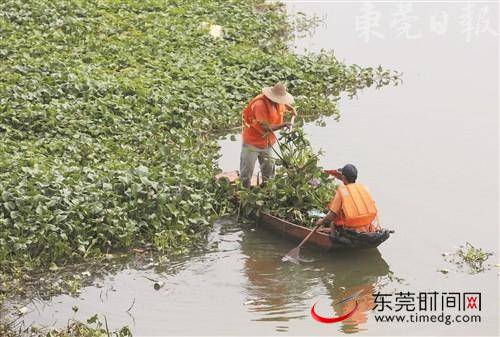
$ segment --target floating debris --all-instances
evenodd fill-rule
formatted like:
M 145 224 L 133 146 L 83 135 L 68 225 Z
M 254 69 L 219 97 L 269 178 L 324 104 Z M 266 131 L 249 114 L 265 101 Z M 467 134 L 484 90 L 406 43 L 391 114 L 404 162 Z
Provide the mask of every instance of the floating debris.
M 18 315 L 20 315 L 21 316 L 26 314 L 26 312 L 27 314 L 29 310 L 28 308 L 24 306 L 24 307 L 19 308 L 18 311 Z
M 404 282 L 404 279 L 396 276 L 394 274 L 392 271 L 390 271 L 387 273 L 387 277 L 391 282 L 395 282 L 402 283 Z
M 482 250 L 481 248 L 477 248 L 468 242 L 464 245 L 460 246 L 455 253 L 443 255 L 447 261 L 456 265 L 461 268 L 465 265 L 467 265 L 471 274 L 475 274 L 484 271 L 486 268 L 485 263 L 489 256 L 493 255 L 491 252 L 487 252 Z
M 43 327 L 35 324 L 32 324 L 30 328 L 30 331 L 33 333 L 37 333 L 42 332 Z
M 211 25 L 209 30 L 209 34 L 213 37 L 216 38 L 220 38 L 224 35 L 223 34 L 222 26 L 218 25 Z
M 444 274 L 448 274 L 449 272 L 449 270 L 447 269 L 441 269 L 438 271 Z
M 154 279 L 147 276 L 141 276 L 144 278 L 152 282 L 159 282 L 159 280 Z
M 312 209 L 307 212 L 307 215 L 312 218 L 321 218 L 325 216 L 325 213 L 320 210 L 316 209 Z
M 223 37 L 223 30 L 222 26 L 216 24 L 212 24 L 208 22 L 201 22 L 200 25 L 200 29 L 208 31 L 208 34 L 217 39 Z
M 131 312 L 129 311 L 134 307 L 136 299 L 134 298 L 131 305 L 126 311 L 127 313 Z
M 149 262 L 151 263 L 148 263 L 137 269 L 143 270 L 147 270 L 152 268 L 156 266 L 157 264 L 153 262 Z
M 164 282 L 155 282 L 153 287 L 154 287 L 155 290 L 158 290 L 162 288 L 165 284 Z

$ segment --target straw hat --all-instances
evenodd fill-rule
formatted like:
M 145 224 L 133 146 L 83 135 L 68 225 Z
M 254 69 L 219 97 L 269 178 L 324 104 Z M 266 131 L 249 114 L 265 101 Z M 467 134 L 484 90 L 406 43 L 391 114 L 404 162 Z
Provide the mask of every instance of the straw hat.
M 286 87 L 283 83 L 279 82 L 272 87 L 265 87 L 262 89 L 262 93 L 268 98 L 274 102 L 280 104 L 285 104 L 290 105 L 294 103 L 294 98 L 291 94 L 287 92 L 287 88 Z

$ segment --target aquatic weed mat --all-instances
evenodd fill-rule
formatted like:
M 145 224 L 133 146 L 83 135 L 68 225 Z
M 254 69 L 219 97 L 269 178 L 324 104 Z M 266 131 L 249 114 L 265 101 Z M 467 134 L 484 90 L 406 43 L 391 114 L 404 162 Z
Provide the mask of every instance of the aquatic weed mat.
M 216 181 L 218 150 L 215 132 L 239 126 L 242 107 L 265 86 L 283 80 L 297 99 L 297 108 L 302 115 L 339 115 L 335 102 L 343 93 L 353 97 L 360 89 L 400 83 L 400 74 L 380 67 L 364 67 L 340 63 L 331 52 L 298 56 L 287 50 L 291 27 L 282 4 L 268 4 L 262 1 L 82 1 L 44 0 L 33 2 L 8 0 L 0 2 L 0 139 L 0 271 L 4 283 L 35 271 L 49 271 L 72 262 L 151 243 L 158 252 L 168 254 L 183 250 L 185 246 L 205 235 L 216 217 L 229 211 L 227 186 Z

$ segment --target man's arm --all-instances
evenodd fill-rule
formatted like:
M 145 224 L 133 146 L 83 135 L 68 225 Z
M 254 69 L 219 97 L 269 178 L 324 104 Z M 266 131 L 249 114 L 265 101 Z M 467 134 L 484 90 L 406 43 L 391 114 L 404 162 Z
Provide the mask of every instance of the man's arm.
M 333 231 L 335 221 L 337 220 L 338 214 L 340 212 L 341 208 L 341 203 L 342 203 L 339 192 L 338 190 L 337 192 L 332 200 L 328 206 L 329 211 L 325 217 L 321 219 L 319 219 L 316 223 L 316 225 L 320 224 L 321 225 L 325 223 L 326 222 L 331 222 L 331 227 Z
M 269 132 L 270 131 L 274 131 L 279 130 L 285 127 L 290 127 L 291 125 L 291 123 L 290 122 L 286 122 L 279 124 L 272 125 L 264 121 L 259 121 L 259 122 L 264 130 Z
M 324 170 L 324 172 L 335 177 L 336 178 L 340 180 L 342 175 L 338 170 Z
M 335 212 L 329 211 L 326 216 L 316 221 L 316 225 L 323 225 L 324 223 L 333 222 L 334 222 L 337 217 L 337 215 Z
M 277 124 L 270 124 L 267 119 L 267 108 L 264 102 L 260 101 L 257 101 L 254 105 L 253 110 L 254 108 L 255 117 L 256 121 L 260 127 L 261 127 L 264 132 L 270 132 L 275 131 L 281 129 L 285 127 L 288 127 L 292 124 L 288 122 Z

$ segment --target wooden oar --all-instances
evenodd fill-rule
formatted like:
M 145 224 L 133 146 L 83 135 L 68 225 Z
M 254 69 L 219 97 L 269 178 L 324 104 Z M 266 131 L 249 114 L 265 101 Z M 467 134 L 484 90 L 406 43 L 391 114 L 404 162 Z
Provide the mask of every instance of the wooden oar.
M 300 249 L 307 241 L 316 231 L 321 225 L 322 224 L 317 224 L 314 228 L 303 240 L 297 247 L 289 251 L 282 259 L 282 261 L 290 261 L 296 263 L 301 260 L 300 259 Z

